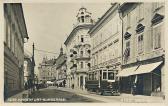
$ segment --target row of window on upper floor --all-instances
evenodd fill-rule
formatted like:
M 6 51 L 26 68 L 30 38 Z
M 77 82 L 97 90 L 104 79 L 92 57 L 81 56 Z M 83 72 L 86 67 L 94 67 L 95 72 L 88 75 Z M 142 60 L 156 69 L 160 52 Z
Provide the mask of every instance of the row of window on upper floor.
M 163 21 L 164 17 L 163 15 L 156 13 L 153 17 L 151 21 L 151 25 L 154 26 L 158 24 Z M 137 34 L 138 34 L 144 31 L 145 27 L 145 26 L 140 23 L 139 23 L 136 28 L 135 30 Z M 130 38 L 131 36 L 132 35 L 128 32 L 127 31 L 124 35 L 124 37 L 126 40 Z
M 81 69 L 86 68 L 90 68 L 91 64 L 90 63 L 85 61 L 86 62 L 82 61 L 81 62 L 77 62 L 77 64 L 73 64 L 72 68 L 73 67 L 79 67 Z
M 24 57 L 22 56 L 24 56 L 23 43 L 21 39 L 21 37 L 20 39 L 15 29 L 13 24 L 11 24 L 6 18 L 4 24 L 5 26 L 4 28 L 5 30 L 4 42 L 5 44 L 9 49 L 9 51 L 10 49 L 12 53 L 17 57 L 19 61 L 23 61 Z
M 161 43 L 162 43 L 161 39 L 163 39 L 162 37 L 163 33 L 164 33 L 162 29 L 163 29 L 163 24 L 161 24 L 153 28 L 153 32 L 152 34 L 153 38 L 148 39 L 148 46 L 151 46 L 149 47 L 153 49 L 157 49 L 161 48 Z M 145 46 L 144 45 L 144 34 L 143 32 L 137 35 L 138 36 L 137 39 L 137 45 L 136 43 L 137 47 L 137 51 L 139 52 L 137 52 L 140 56 L 143 52 L 144 53 Z M 126 45 L 125 50 L 123 56 L 124 54 L 124 61 L 127 62 L 128 60 L 129 58 L 130 60 L 131 51 L 131 47 L 130 42 L 131 42 L 128 38 L 125 42 Z M 150 32 L 152 31 L 150 30 L 149 30 Z M 150 36 L 152 35 L 147 35 Z M 144 55 L 146 55 L 145 53 Z
M 154 16 L 159 14 L 157 13 L 159 9 L 161 9 L 164 5 L 164 3 L 153 3 L 152 6 L 152 11 L 148 11 L 148 9 L 145 10 L 145 7 L 143 3 L 139 5 L 138 5 L 137 9 L 136 7 L 137 11 L 135 10 L 132 11 L 126 14 L 126 18 L 125 23 L 126 21 L 125 25 L 126 23 L 126 29 L 128 30 L 131 26 L 131 25 L 136 23 L 137 22 L 138 23 L 142 21 L 145 17 L 144 15 L 148 12 L 151 12 L 151 14 L 155 14 L 153 17 L 153 18 L 157 16 Z M 153 24 L 155 20 L 152 19 L 152 24 Z M 136 18 L 136 22 L 135 20 Z
M 114 59 L 120 56 L 121 52 L 120 48 L 121 49 L 122 48 L 117 45 L 116 46 L 116 47 L 111 46 L 106 48 L 106 49 L 103 50 L 94 54 L 95 55 L 92 55 L 91 59 L 92 65 L 97 65 L 101 63 L 103 63 L 112 59 Z
M 164 4 L 162 3 L 153 3 L 152 11 L 155 13 L 151 20 L 151 25 L 153 29 L 153 31 L 154 37 L 152 41 L 154 42 L 152 42 L 153 44 L 151 45 L 154 45 L 154 49 L 157 49 L 161 47 L 161 27 L 154 27 L 163 21 L 164 17 L 164 16 L 156 12 L 158 11 L 155 10 L 158 10 L 163 7 Z M 145 26 L 140 23 L 139 22 L 140 20 L 144 19 L 144 4 L 140 4 L 142 5 L 139 5 L 138 10 L 139 8 L 139 16 L 138 16 L 139 18 L 138 24 L 135 30 L 138 37 L 137 42 L 138 40 L 137 44 L 138 42 L 137 46 L 138 45 L 137 47 L 138 51 L 139 54 L 143 53 L 144 49 L 144 35 L 143 33 L 145 29 Z M 131 48 L 130 47 L 130 40 L 129 40 L 132 34 L 127 31 L 124 35 L 124 39 L 126 40 L 126 48 L 124 52 L 125 61 L 127 61 L 129 59 L 130 55 Z M 128 30 L 129 29 L 131 24 L 131 19 L 133 18 L 129 17 L 132 15 L 129 13 L 127 15 L 127 22 L 126 20 L 127 25 L 126 30 Z M 134 18 L 136 18 L 135 16 Z
M 85 23 L 90 23 L 92 21 L 90 16 L 88 15 L 84 16 L 78 17 L 78 22 L 84 23 L 87 22 Z
M 91 54 L 94 55 L 99 52 L 103 51 L 105 49 L 110 47 L 114 48 L 116 46 L 120 46 L 118 45 L 119 43 L 119 38 L 116 38 L 116 39 L 102 47 L 101 47 L 95 52 Z M 112 47 L 112 45 L 113 45 L 113 46 Z
M 89 38 L 89 36 L 87 35 L 80 35 L 76 38 L 78 39 L 73 39 L 73 43 L 76 44 L 83 43 L 87 43 Z
M 114 18 L 115 19 L 113 19 L 104 26 L 102 26 L 104 27 L 100 29 L 102 30 L 98 30 L 100 31 L 96 33 L 98 34 L 95 34 L 92 38 L 92 48 L 100 47 L 98 46 L 100 45 L 108 40 L 109 38 L 114 36 L 118 34 L 118 32 L 121 32 L 121 25 L 120 20 L 117 14 Z

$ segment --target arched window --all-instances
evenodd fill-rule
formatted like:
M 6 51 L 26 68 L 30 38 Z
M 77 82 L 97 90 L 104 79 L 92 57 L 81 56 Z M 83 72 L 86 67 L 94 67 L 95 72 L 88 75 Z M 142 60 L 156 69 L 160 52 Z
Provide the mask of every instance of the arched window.
M 124 37 L 126 40 L 130 38 L 131 36 L 132 35 L 128 32 L 127 31 L 124 35 Z
M 81 35 L 81 42 L 84 42 L 84 37 L 85 36 Z
M 78 22 L 80 22 L 80 18 L 78 18 Z
M 77 54 L 77 52 L 75 51 L 73 51 L 73 54 Z
M 84 16 L 81 16 L 82 23 L 84 23 Z
M 140 33 L 144 31 L 145 28 L 146 27 L 141 24 L 138 24 L 136 28 L 136 33 Z
M 86 18 L 86 22 L 90 22 L 90 17 L 91 16 L 87 15 L 84 17 Z
M 81 62 L 81 68 L 83 68 L 83 62 Z
M 162 22 L 162 21 L 164 18 L 164 16 L 160 14 L 156 13 L 153 17 L 151 21 L 153 26 L 154 25 L 155 25 L 161 22 Z
M 80 53 L 82 57 L 83 55 L 83 51 L 81 49 Z

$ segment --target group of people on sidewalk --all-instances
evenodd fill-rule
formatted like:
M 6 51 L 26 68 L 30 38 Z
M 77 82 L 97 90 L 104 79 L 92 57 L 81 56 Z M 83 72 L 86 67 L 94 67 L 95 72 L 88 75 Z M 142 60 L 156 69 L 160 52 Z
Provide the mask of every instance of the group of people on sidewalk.
M 35 84 L 30 81 L 26 82 L 25 81 L 24 88 L 26 90 L 30 90 L 32 92 L 36 90 L 38 91 L 40 86 L 39 84 Z

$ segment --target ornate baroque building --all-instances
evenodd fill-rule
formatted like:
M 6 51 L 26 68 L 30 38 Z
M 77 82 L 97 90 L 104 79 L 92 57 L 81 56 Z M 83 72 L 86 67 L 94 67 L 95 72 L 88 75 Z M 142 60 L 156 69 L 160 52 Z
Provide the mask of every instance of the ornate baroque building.
M 44 57 L 42 61 L 42 63 L 40 63 L 38 67 L 39 73 L 38 78 L 39 76 L 39 80 L 40 82 L 43 81 L 43 82 L 50 81 L 54 81 L 56 78 L 55 70 L 53 70 L 53 66 L 55 65 L 56 61 L 56 59 L 47 59 L 47 57 Z
M 88 33 L 89 29 L 93 26 L 93 21 L 91 18 L 91 13 L 88 12 L 86 8 L 82 7 L 83 8 L 80 8 L 78 13 L 76 17 L 77 19 L 77 23 L 76 25 L 64 43 L 66 45 L 67 51 L 67 86 L 70 87 L 77 89 L 85 89 L 85 82 L 87 75 L 88 70 L 89 72 L 90 64 L 90 37 Z

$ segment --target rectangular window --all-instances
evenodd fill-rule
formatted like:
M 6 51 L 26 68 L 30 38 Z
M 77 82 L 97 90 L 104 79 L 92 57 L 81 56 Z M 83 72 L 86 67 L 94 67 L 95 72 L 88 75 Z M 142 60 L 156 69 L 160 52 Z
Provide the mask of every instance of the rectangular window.
M 82 34 L 81 37 L 81 42 L 84 42 L 84 38 Z
M 80 52 L 81 56 L 83 56 L 83 51 Z
M 12 44 L 13 44 L 12 40 L 13 32 L 12 34 L 12 30 L 11 28 L 10 35 L 10 47 L 12 51 Z
M 11 34 L 12 36 L 11 35 L 12 39 L 11 45 L 12 44 L 11 48 L 13 53 L 14 53 L 15 49 L 15 38 L 13 37 L 15 37 L 14 33 Z
M 107 79 L 107 72 L 105 71 L 103 71 L 103 79 Z
M 157 49 L 161 47 L 161 26 L 157 26 L 159 27 L 154 28 L 154 49 Z
M 83 68 L 83 62 L 81 62 L 81 68 Z
M 112 72 L 108 72 L 108 79 L 110 80 L 114 80 L 114 73 Z
M 88 22 L 89 24 L 90 20 L 89 16 L 86 16 L 86 22 Z
M 126 48 L 129 48 L 130 46 L 130 41 L 126 42 Z
M 7 31 L 8 39 L 8 46 L 10 49 L 11 42 L 10 44 L 11 40 L 11 34 L 10 27 L 11 26 L 7 25 L 8 28 L 7 29 L 8 33 Z
M 144 34 L 138 36 L 138 53 L 142 53 L 143 51 L 143 35 Z
M 17 43 L 17 39 L 15 37 L 15 51 L 14 49 L 15 53 L 16 58 L 17 56 L 17 49 L 18 47 Z
M 130 55 L 130 41 L 127 41 L 126 44 L 126 49 L 128 50 L 127 53 L 127 57 L 131 56 Z
M 96 53 L 96 65 L 98 65 L 98 53 Z
M 4 40 L 7 45 L 8 38 L 7 36 L 8 36 L 7 32 L 8 32 L 7 22 L 5 18 L 4 26 L 5 32 L 4 30 L 5 34 Z
M 81 16 L 82 23 L 84 23 L 84 16 Z

